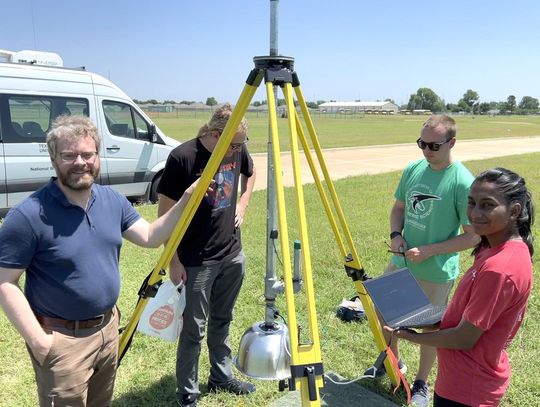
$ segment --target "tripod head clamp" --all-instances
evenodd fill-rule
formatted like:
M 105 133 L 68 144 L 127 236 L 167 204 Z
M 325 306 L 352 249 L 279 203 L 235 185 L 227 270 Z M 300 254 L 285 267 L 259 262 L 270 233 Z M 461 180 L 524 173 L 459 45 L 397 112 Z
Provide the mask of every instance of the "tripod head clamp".
M 286 83 L 291 83 L 295 87 L 300 85 L 298 77 L 294 69 L 294 57 L 278 56 L 257 56 L 253 58 L 256 70 L 263 70 L 265 73 L 265 82 L 271 82 L 277 86 L 282 86 Z

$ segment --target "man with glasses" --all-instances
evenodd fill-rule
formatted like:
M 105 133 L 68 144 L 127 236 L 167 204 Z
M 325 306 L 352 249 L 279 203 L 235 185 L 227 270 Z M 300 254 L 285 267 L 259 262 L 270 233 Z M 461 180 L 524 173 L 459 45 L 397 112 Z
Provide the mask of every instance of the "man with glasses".
M 425 158 L 410 163 L 404 171 L 399 184 L 394 195 L 396 199 L 390 215 L 390 234 L 392 258 L 385 273 L 405 267 L 409 268 L 431 301 L 435 305 L 446 305 L 454 281 L 459 273 L 459 251 L 474 247 L 479 242 L 479 236 L 475 235 L 467 217 L 468 191 L 474 178 L 461 162 L 452 159 L 451 151 L 456 142 L 456 125 L 454 120 L 446 115 L 433 115 L 423 125 L 420 138 L 416 141 Z M 436 358 L 436 349 L 428 346 L 420 346 L 419 369 L 414 382 L 412 392 L 413 406 L 428 406 L 429 402 L 427 380 Z M 406 368 L 399 358 L 397 337 L 392 339 L 391 347 L 399 361 L 400 370 L 404 372 Z M 384 374 L 384 370 L 379 369 L 379 373 Z
M 213 179 L 212 192 L 202 201 L 170 264 L 171 280 L 176 283 L 183 281 L 186 285 L 186 303 L 183 326 L 178 345 L 176 370 L 177 388 L 177 403 L 182 406 L 195 406 L 200 393 L 198 377 L 198 361 L 207 321 L 208 325 L 207 341 L 211 366 L 208 384 L 208 391 L 222 390 L 239 395 L 255 392 L 255 386 L 250 383 L 240 381 L 234 378 L 231 367 L 232 358 L 229 342 L 229 329 L 233 314 L 233 309 L 242 284 L 245 268 L 245 257 L 241 248 L 240 230 L 255 181 L 255 169 L 247 148 L 247 121 L 243 118 Z M 224 104 L 216 109 L 209 122 L 201 127 L 197 137 L 180 145 L 170 153 L 158 190 L 159 196 L 159 215 L 165 213 L 180 197 L 193 180 L 201 175 L 232 113 L 231 104 Z M 238 203 L 237 198 L 239 184 L 242 189 Z
M 10 210 L 0 229 L 0 304 L 8 317 L 25 341 L 35 372 L 40 406 L 109 406 L 112 398 L 117 361 L 119 313 L 115 306 L 120 289 L 119 256 L 123 238 L 143 247 L 158 247 L 170 236 L 196 184 L 186 189 L 186 193 L 168 213 L 151 224 L 142 219 L 125 197 L 111 188 L 95 184 L 100 168 L 100 140 L 95 126 L 88 117 L 60 116 L 54 121 L 47 138 L 49 155 L 56 174 L 49 183 Z M 24 271 L 26 279 L 24 295 L 19 286 L 19 280 Z

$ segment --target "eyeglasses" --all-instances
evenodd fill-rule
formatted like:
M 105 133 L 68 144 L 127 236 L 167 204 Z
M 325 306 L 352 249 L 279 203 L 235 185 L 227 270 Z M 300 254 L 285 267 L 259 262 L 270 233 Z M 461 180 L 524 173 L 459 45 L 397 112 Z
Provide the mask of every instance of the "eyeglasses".
M 390 249 L 386 251 L 388 252 L 386 253 L 391 253 L 399 256 L 403 256 L 404 257 L 405 255 L 403 251 L 393 251 L 391 246 L 385 241 L 385 245 Z M 399 248 L 402 249 L 404 248 Z
M 249 137 L 246 137 L 245 141 L 238 143 L 230 143 L 230 147 L 232 151 L 239 149 L 244 145 L 248 143 L 249 139 Z
M 98 153 L 94 151 L 92 152 L 84 152 L 80 153 L 68 152 L 59 153 L 59 155 L 63 163 L 72 163 L 76 161 L 79 156 L 80 156 L 83 161 L 88 162 L 93 162 L 95 159 Z
M 431 151 L 439 151 L 440 147 L 445 144 L 451 141 L 453 139 L 451 138 L 443 142 L 438 142 L 440 143 L 434 142 L 427 142 L 423 141 L 420 137 L 416 141 L 417 144 L 420 149 L 425 150 L 427 146 Z

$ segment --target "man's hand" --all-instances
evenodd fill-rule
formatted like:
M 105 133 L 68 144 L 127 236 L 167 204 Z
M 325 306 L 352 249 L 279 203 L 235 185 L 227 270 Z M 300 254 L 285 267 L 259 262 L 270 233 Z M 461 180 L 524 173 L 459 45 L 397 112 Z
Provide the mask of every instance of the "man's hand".
M 405 252 L 405 257 L 407 260 L 417 264 L 422 262 L 426 260 L 434 254 L 428 249 L 428 246 L 421 246 L 419 247 L 415 247 L 410 249 Z
M 190 197 L 192 195 L 196 188 L 201 178 L 197 178 L 185 191 L 184 193 L 185 195 Z M 216 181 L 212 179 L 207 190 L 205 194 L 207 196 L 214 191 L 215 182 Z
M 407 243 L 404 238 L 400 235 L 391 240 L 391 250 L 395 253 L 404 253 L 406 252 L 408 248 Z
M 39 365 L 43 365 L 44 362 L 52 347 L 53 335 L 51 334 L 44 333 L 37 343 L 34 344 L 31 348 L 34 356 Z
M 246 206 L 239 202 L 236 207 L 235 220 L 235 228 L 239 228 L 242 225 L 244 218 L 246 210 Z
M 178 259 L 175 254 L 169 266 L 170 278 L 175 285 L 179 285 L 182 281 L 184 284 L 187 282 L 187 273 L 182 263 Z

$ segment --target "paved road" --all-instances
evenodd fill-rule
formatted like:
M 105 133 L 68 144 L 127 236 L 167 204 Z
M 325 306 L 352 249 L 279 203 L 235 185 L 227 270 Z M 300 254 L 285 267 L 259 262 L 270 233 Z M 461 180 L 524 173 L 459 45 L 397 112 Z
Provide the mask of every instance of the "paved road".
M 338 179 L 365 174 L 374 174 L 394 171 L 403 169 L 408 162 L 421 157 L 421 153 L 415 143 L 349 148 L 330 149 L 324 150 L 323 155 L 332 179 Z M 458 140 L 453 150 L 454 159 L 465 161 L 536 152 L 540 152 L 540 136 L 534 137 L 522 137 L 500 138 L 481 140 Z M 257 170 L 257 178 L 254 190 L 266 189 L 267 177 L 267 156 L 265 152 L 260 154 L 252 154 Z M 287 152 L 281 154 L 284 186 L 293 186 L 291 154 Z M 309 167 L 301 150 L 302 183 L 314 183 Z

